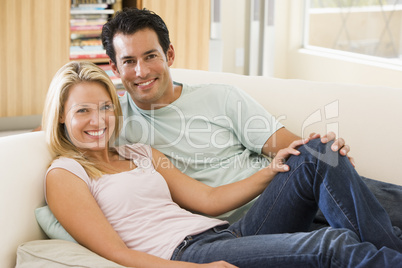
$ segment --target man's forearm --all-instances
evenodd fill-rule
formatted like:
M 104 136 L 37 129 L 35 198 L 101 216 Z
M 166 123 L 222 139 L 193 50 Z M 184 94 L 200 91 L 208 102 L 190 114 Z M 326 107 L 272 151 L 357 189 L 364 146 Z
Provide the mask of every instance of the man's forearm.
M 263 147 L 262 151 L 262 155 L 263 154 L 269 157 L 274 157 L 279 150 L 288 147 L 293 141 L 301 139 L 302 138 L 294 134 L 288 130 L 284 127 L 275 132 L 266 142 Z

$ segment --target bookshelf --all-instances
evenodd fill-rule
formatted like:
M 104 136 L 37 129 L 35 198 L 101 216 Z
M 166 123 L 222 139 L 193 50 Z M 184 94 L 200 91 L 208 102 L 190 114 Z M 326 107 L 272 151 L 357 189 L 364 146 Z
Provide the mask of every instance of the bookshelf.
M 122 0 L 96 0 L 92 1 L 84 0 L 73 0 L 71 5 L 70 14 L 70 60 L 84 60 L 94 62 L 108 74 L 114 84 L 119 95 L 123 95 L 125 91 L 120 79 L 115 76 L 109 64 L 109 59 L 102 45 L 101 38 L 101 33 L 103 25 L 113 16 L 116 10 L 120 10 L 122 7 Z
M 0 39 L 0 97 L 0 117 L 13 117 L 38 115 L 42 113 L 44 102 L 49 85 L 53 76 L 59 68 L 70 60 L 71 30 L 70 26 L 71 6 L 78 0 L 0 0 L 0 31 L 3 35 Z M 210 0 L 115 0 L 113 5 L 107 1 L 108 9 L 119 10 L 123 7 L 132 6 L 153 10 L 161 16 L 168 25 L 171 35 L 171 40 L 176 50 L 176 58 L 173 67 L 182 68 L 208 70 L 209 44 L 209 28 Z M 91 58 L 90 60 L 97 63 L 101 66 L 108 63 L 108 58 Z M 95 3 L 99 0 L 82 0 L 83 3 Z M 111 77 L 113 82 L 118 83 L 117 77 Z M 97 14 L 103 12 L 97 11 L 90 11 Z
M 126 91 L 124 87 L 120 78 L 116 77 L 112 70 L 111 66 L 107 63 L 108 64 L 98 64 L 98 66 L 106 72 L 110 78 L 114 85 L 116 89 L 118 95 L 120 96 L 124 95 L 124 94 Z
M 85 0 L 74 0 L 71 6 L 70 13 L 70 60 L 89 60 L 98 63 L 108 63 L 108 58 L 102 45 L 101 36 L 102 27 L 114 13 L 113 5 L 115 4 L 115 0 L 100 0 L 89 3 Z

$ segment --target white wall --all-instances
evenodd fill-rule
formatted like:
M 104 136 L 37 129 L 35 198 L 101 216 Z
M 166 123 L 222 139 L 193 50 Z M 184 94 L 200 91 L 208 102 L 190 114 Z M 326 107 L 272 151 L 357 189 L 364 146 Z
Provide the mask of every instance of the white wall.
M 383 85 L 393 87 L 402 88 L 402 67 L 398 67 L 382 63 L 376 63 L 372 61 L 361 59 L 355 59 L 346 55 L 342 57 L 336 56 L 323 52 L 315 52 L 302 48 L 304 13 L 304 0 L 276 0 L 276 7 L 275 25 L 276 37 L 274 75 L 275 77 L 291 79 L 301 79 L 318 81 L 351 83 L 375 85 Z
M 246 29 L 247 11 L 247 1 L 243 0 L 221 0 L 221 6 L 222 52 L 222 71 L 240 74 L 244 74 L 246 67 L 247 59 L 244 58 L 247 54 L 248 49 L 246 39 L 248 29 Z

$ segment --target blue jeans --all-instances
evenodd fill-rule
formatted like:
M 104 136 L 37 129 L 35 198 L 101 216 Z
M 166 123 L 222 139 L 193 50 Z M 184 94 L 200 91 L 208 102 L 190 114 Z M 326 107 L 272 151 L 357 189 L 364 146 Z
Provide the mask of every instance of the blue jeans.
M 278 174 L 243 218 L 230 226 L 215 228 L 195 236 L 188 236 L 174 252 L 172 259 L 198 263 L 205 263 L 220 260 L 224 260 L 240 267 L 398 267 L 402 267 L 402 241 L 399 228 L 393 228 L 388 215 L 351 165 L 348 159 L 330 150 L 330 144 L 323 144 L 318 140 L 314 140 L 299 148 L 301 155 L 290 157 L 287 162 L 291 169 L 289 172 Z M 320 208 L 331 227 L 308 232 L 318 209 Z
M 393 226 L 397 226 L 398 228 L 402 229 L 402 186 L 371 179 L 365 177 L 361 177 L 364 182 L 377 199 L 388 214 L 391 220 Z M 313 224 L 310 229 L 315 230 L 324 227 L 328 227 L 329 225 L 323 214 L 321 210 L 319 210 L 316 215 Z

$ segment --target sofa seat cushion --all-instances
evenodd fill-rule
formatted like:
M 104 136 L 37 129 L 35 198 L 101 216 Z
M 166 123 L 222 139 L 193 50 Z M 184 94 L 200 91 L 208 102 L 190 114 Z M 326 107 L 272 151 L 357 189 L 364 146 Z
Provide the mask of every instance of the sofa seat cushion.
M 108 260 L 96 254 L 84 247 L 76 243 L 62 240 L 51 239 L 49 240 L 36 240 L 24 243 L 19 246 L 17 250 L 17 263 L 16 268 L 37 268 L 50 267 L 55 268 L 76 267 L 89 268 L 124 267 Z

